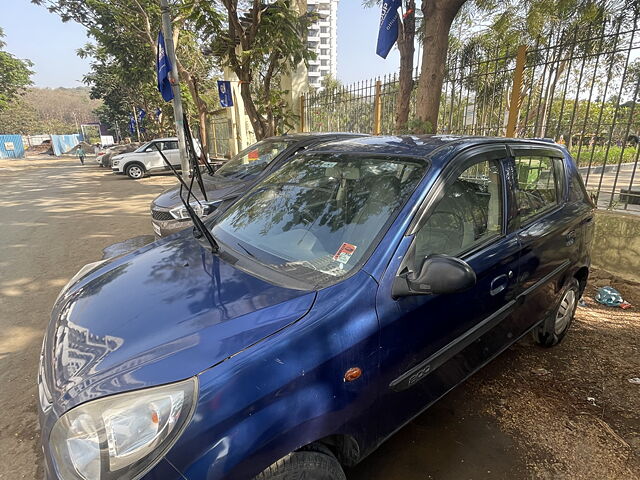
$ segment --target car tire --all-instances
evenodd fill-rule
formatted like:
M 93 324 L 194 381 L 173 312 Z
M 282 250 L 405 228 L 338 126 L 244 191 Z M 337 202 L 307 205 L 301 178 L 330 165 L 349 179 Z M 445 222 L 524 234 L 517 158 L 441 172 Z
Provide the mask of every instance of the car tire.
M 336 458 L 327 447 L 319 446 L 315 447 L 310 446 L 302 450 L 293 452 L 282 458 L 273 464 L 253 479 L 256 480 L 346 480 L 345 474 L 340 464 Z
M 533 330 L 533 335 L 535 342 L 544 347 L 551 347 L 560 343 L 565 336 L 573 320 L 580 295 L 580 286 L 577 279 L 571 278 L 561 290 L 558 296 L 557 304 L 550 315 L 544 321 L 544 322 Z
M 130 177 L 129 178 L 136 180 L 143 178 L 145 175 L 145 170 L 143 166 L 137 163 L 135 163 L 126 167 L 125 173 Z

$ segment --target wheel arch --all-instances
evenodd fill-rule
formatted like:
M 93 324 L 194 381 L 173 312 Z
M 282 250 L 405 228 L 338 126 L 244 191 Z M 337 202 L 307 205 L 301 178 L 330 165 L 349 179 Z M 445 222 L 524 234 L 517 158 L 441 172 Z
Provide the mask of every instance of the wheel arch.
M 311 443 L 318 443 L 327 447 L 336 457 L 342 466 L 351 467 L 357 464 L 361 459 L 361 451 L 360 446 L 356 438 L 348 434 L 332 434 L 319 439 Z
M 142 168 L 145 173 L 147 172 L 147 168 L 146 167 L 141 161 L 137 160 L 133 160 L 128 162 L 123 166 L 123 167 L 125 171 L 132 166 L 136 165 Z
M 580 287 L 580 293 L 581 295 L 584 291 L 586 287 L 589 274 L 589 268 L 586 266 L 582 266 L 575 272 L 574 277 L 578 280 Z

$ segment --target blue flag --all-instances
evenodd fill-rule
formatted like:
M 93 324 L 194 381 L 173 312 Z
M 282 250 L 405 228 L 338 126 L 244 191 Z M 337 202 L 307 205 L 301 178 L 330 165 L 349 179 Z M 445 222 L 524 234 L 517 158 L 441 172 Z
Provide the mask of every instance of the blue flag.
M 233 101 L 231 83 L 230 81 L 224 81 L 218 80 L 217 82 L 220 101 L 221 107 L 233 107 Z
M 382 6 L 381 17 L 377 43 L 376 54 L 385 59 L 398 38 L 399 26 L 399 17 L 398 10 L 401 6 L 403 0 L 384 0 Z
M 144 118 L 145 120 L 147 114 L 145 110 L 142 108 L 138 107 L 138 112 L 137 116 L 138 122 L 138 128 L 142 133 L 146 132 L 146 128 L 144 126 Z
M 128 126 L 129 130 L 132 136 L 135 133 L 136 129 L 136 124 L 134 116 L 131 114 L 130 113 L 130 118 Z
M 170 101 L 175 97 L 172 89 L 172 85 L 169 79 L 172 68 L 169 58 L 166 54 L 164 37 L 161 31 L 158 35 L 157 56 L 157 85 L 162 97 L 166 101 Z

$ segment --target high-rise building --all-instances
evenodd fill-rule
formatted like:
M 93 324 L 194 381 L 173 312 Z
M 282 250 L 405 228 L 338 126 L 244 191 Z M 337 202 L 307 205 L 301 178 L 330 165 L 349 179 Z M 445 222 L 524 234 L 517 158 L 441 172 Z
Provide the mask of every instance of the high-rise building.
M 316 89 L 321 88 L 322 79 L 328 75 L 332 75 L 335 78 L 337 74 L 337 14 L 338 0 L 307 0 L 307 8 L 309 12 L 317 12 L 319 16 L 318 20 L 309 27 L 307 39 L 309 47 L 316 53 L 316 59 L 309 62 L 308 73 L 309 86 Z

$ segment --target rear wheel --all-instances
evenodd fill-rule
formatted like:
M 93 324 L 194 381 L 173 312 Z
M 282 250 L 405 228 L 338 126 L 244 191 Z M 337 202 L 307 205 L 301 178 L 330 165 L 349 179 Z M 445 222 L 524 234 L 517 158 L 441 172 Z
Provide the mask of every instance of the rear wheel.
M 137 164 L 131 164 L 133 165 L 129 165 L 126 169 L 126 174 L 131 178 L 136 180 L 141 178 L 143 177 L 145 173 L 144 169 L 141 165 Z
M 339 462 L 328 449 L 320 445 L 316 448 L 310 446 L 304 450 L 293 452 L 279 460 L 255 477 L 254 480 L 346 480 L 346 477 Z
M 578 301 L 580 294 L 580 284 L 575 278 L 571 278 L 563 288 L 558 296 L 558 304 L 544 322 L 533 331 L 534 340 L 542 346 L 549 347 L 556 345 L 564 338 L 573 320 Z

